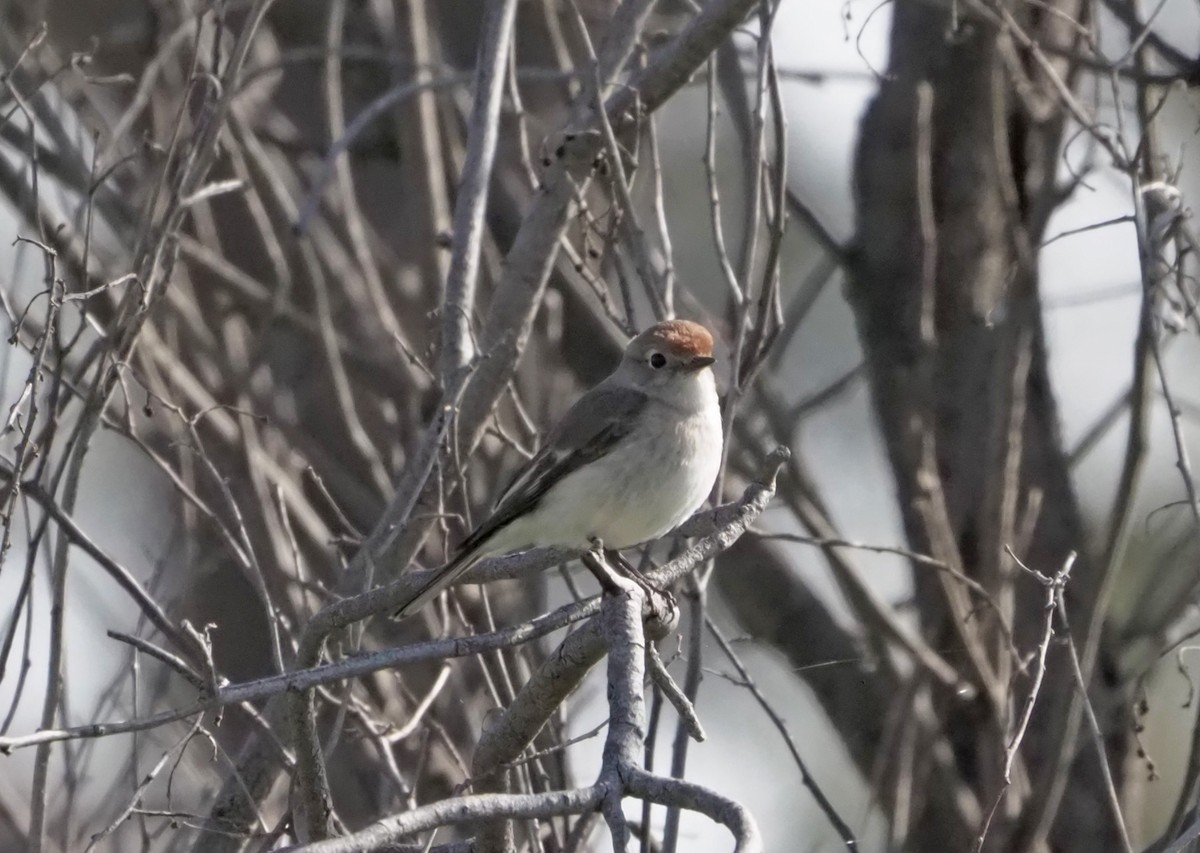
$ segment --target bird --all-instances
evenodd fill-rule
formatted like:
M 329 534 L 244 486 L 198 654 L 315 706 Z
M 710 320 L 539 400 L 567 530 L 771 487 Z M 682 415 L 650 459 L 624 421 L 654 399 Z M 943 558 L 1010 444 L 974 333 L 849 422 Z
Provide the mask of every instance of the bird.
M 399 620 L 418 611 L 482 559 L 540 547 L 589 548 L 597 541 L 613 552 L 661 538 L 690 517 L 707 500 L 722 461 L 723 427 L 714 372 L 713 336 L 702 324 L 682 319 L 662 320 L 631 339 L 615 371 L 582 395 L 549 433 L 543 447 L 518 470 L 485 519 L 463 540 L 452 560 L 428 578 L 391 616 Z

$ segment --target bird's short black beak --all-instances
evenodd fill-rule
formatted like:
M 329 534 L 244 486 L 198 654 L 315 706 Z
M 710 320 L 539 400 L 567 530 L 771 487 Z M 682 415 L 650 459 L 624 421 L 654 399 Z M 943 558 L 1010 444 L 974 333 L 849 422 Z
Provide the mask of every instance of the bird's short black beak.
M 713 356 L 693 356 L 687 363 L 689 370 L 697 371 L 710 366 L 714 364 L 716 360 Z

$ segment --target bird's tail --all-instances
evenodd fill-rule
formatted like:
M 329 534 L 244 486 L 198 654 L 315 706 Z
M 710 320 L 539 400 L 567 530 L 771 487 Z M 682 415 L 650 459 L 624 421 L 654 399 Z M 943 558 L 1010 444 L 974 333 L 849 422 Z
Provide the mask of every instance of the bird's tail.
M 413 594 L 411 598 L 391 614 L 392 619 L 399 620 L 407 617 L 418 611 L 435 598 L 477 562 L 486 555 L 481 542 L 473 548 L 465 548 L 447 564 L 440 569 L 432 571 Z

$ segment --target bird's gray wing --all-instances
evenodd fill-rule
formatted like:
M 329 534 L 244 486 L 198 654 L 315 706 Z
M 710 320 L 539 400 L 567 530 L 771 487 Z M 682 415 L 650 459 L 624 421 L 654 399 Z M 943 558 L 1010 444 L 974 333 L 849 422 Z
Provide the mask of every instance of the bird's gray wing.
M 495 532 L 531 510 L 556 483 L 580 467 L 603 457 L 634 427 L 648 401 L 646 395 L 639 390 L 603 383 L 581 397 L 568 411 L 551 433 L 542 449 L 521 468 L 499 498 L 490 517 L 471 533 L 462 544 L 461 552 L 473 551 Z
M 518 471 L 497 502 L 491 515 L 465 539 L 453 560 L 444 568 L 427 578 L 410 599 L 395 611 L 393 618 L 400 619 L 420 609 L 473 565 L 492 535 L 532 509 L 557 482 L 582 466 L 603 457 L 634 427 L 648 400 L 644 393 L 632 389 L 601 383 L 578 400 L 550 434 L 543 448 Z

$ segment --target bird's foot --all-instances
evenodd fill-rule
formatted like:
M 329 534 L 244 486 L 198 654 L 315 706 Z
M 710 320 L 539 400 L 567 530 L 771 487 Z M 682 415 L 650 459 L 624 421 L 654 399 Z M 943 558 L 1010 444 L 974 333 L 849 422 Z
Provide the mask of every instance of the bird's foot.
M 639 586 L 645 594 L 652 610 L 656 614 L 661 616 L 663 612 L 670 613 L 676 609 L 676 601 L 673 593 L 648 577 L 628 560 L 617 550 L 611 549 L 604 552 L 605 556 L 620 569 L 623 574 Z
M 583 558 L 584 563 L 598 580 L 606 594 L 618 594 L 621 590 L 611 573 L 615 565 L 620 574 L 632 581 L 644 592 L 651 613 L 654 617 L 663 621 L 671 621 L 677 610 L 676 600 L 673 594 L 656 583 L 634 566 L 617 550 L 604 548 L 603 543 L 598 537 L 590 537 L 591 549 Z

